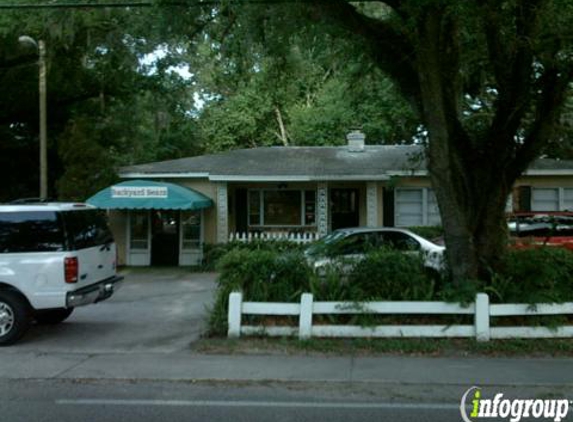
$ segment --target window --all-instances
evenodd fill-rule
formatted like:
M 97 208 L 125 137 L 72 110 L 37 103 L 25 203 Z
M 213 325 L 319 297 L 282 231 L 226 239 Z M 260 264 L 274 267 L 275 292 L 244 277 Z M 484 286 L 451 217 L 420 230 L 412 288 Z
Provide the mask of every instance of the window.
M 146 250 L 149 248 L 148 241 L 148 233 L 149 229 L 148 222 L 148 212 L 144 211 L 145 212 L 130 212 L 130 248 L 133 250 Z
M 531 207 L 532 211 L 560 211 L 559 202 L 559 188 L 533 188 L 531 201 L 532 201 Z
M 305 225 L 314 225 L 316 222 L 316 191 L 306 190 L 305 193 Z
M 569 215 L 559 215 L 558 213 L 549 215 L 541 213 L 537 214 L 533 213 L 528 213 L 524 215 L 517 215 L 511 216 L 508 220 L 508 225 L 512 235 L 518 237 L 542 237 L 549 241 L 549 237 L 568 237 L 573 236 L 573 217 Z
M 395 225 L 399 227 L 441 225 L 441 221 L 437 201 L 433 190 L 428 188 L 398 188 L 395 192 Z
M 262 225 L 262 221 L 261 206 L 262 200 L 261 202 L 262 191 L 257 190 L 255 191 L 249 191 L 249 225 Z
M 378 234 L 378 245 L 382 247 L 386 247 L 398 250 L 399 251 L 419 251 L 421 247 L 418 241 L 404 233 L 396 232 L 382 232 Z
M 308 226 L 316 224 L 316 192 L 312 190 L 250 190 L 249 195 L 248 204 L 249 226 L 272 226 L 277 227 L 300 226 Z
M 66 211 L 62 213 L 67 234 L 70 246 L 72 250 L 76 250 L 98 246 L 112 242 L 113 238 L 107 223 L 107 219 L 104 213 L 99 210 L 85 210 L 81 211 Z
M 343 239 L 331 246 L 332 251 L 336 254 L 347 255 L 364 254 L 376 247 L 375 235 L 371 233 L 356 233 L 358 234 L 353 234 Z
M 531 211 L 573 211 L 573 188 L 532 188 L 531 193 Z
M 181 214 L 182 240 L 182 249 L 186 250 L 193 249 L 197 249 L 201 247 L 201 211 L 182 211 Z
M 301 225 L 301 195 L 300 191 L 263 191 L 263 203 L 264 225 L 289 226 Z
M 423 201 L 423 193 L 424 189 L 396 189 L 395 198 L 395 211 L 396 215 L 395 222 L 396 226 L 419 226 L 423 225 L 424 217 L 423 208 L 424 210 Z
M 62 251 L 65 249 L 64 238 L 61 222 L 56 212 L 34 212 L 24 211 L 18 212 L 0 213 L 0 253 L 35 252 L 49 252 Z
M 563 188 L 562 191 L 562 207 L 561 205 L 562 210 L 564 210 L 573 211 L 573 189 L 571 188 Z

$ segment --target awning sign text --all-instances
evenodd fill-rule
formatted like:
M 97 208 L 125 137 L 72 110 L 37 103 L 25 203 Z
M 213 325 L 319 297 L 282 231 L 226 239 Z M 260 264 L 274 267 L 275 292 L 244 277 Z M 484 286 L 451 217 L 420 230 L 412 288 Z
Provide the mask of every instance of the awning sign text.
M 114 198 L 168 198 L 168 187 L 143 187 L 117 186 L 111 188 L 111 197 Z

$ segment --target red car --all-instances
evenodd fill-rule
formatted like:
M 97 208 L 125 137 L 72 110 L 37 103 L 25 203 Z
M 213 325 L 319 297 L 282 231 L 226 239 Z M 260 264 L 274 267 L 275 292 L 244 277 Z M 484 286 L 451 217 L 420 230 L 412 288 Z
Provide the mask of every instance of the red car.
M 573 251 L 573 212 L 523 212 L 508 215 L 508 226 L 511 238 L 510 243 L 511 247 L 521 249 L 535 247 L 548 246 L 563 247 Z

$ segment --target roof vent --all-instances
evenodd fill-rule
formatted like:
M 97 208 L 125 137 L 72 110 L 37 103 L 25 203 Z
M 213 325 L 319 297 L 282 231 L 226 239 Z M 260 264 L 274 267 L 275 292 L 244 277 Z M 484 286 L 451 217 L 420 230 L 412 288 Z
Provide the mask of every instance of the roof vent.
M 348 152 L 363 152 L 365 148 L 365 134 L 359 130 L 354 130 L 349 133 L 345 136 L 348 142 Z

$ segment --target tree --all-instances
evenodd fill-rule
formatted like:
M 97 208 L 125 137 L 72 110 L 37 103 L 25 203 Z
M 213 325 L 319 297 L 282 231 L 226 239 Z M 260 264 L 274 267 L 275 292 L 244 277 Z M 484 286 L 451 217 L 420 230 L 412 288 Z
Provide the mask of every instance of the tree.
M 51 108 L 59 111 L 51 129 L 61 132 L 67 127 L 66 136 L 93 136 L 104 144 L 108 138 L 98 133 L 115 128 L 112 112 L 119 111 L 120 119 L 129 117 L 130 104 L 141 112 L 142 130 L 126 130 L 120 140 L 133 137 L 151 142 L 153 151 L 176 153 L 179 147 L 195 149 L 191 144 L 174 140 L 176 132 L 156 131 L 153 103 L 145 94 L 163 88 L 139 69 L 141 54 L 154 50 L 163 42 L 170 51 L 167 63 L 184 50 L 193 69 L 194 78 L 206 104 L 199 120 L 204 139 L 221 141 L 214 149 L 253 145 L 252 140 L 265 138 L 267 143 L 311 142 L 309 133 L 333 132 L 366 112 L 369 121 L 381 116 L 380 124 L 367 130 L 398 140 L 421 122 L 428 135 L 426 155 L 430 177 L 437 195 L 453 277 L 457 282 L 487 276 L 489 269 L 497 267 L 506 248 L 505 202 L 516 180 L 539 154 L 559 154 L 569 150 L 570 112 L 562 118 L 573 73 L 573 0 L 397 0 L 350 2 L 345 0 L 276 2 L 257 2 L 251 5 L 238 1 L 207 2 L 187 8 L 161 7 L 164 1 L 157 0 L 158 9 L 152 11 L 154 22 L 164 22 L 151 36 L 147 22 L 153 17 L 130 9 L 88 18 L 75 13 L 28 18 L 26 27 L 18 18 L 0 15 L 2 41 L 16 38 L 21 26 L 60 39 L 60 56 L 67 64 L 56 85 L 71 95 L 61 97 Z M 3 144 L 11 148 L 34 131 L 29 116 L 36 114 L 18 98 L 33 91 L 30 87 L 10 93 L 16 79 L 10 69 L 20 61 L 13 47 L 0 48 L 0 84 L 3 89 L 0 112 L 0 136 L 12 137 Z M 388 130 L 388 117 L 396 110 L 387 106 L 394 93 L 386 90 L 389 79 L 416 116 L 403 118 L 405 129 L 398 135 Z M 194 126 L 187 121 L 190 97 L 184 94 L 172 104 L 165 95 L 159 98 L 187 133 L 194 134 Z M 102 114 L 91 121 L 97 130 L 86 130 L 86 121 L 80 118 L 97 98 L 105 100 Z M 356 92 L 343 87 L 356 86 L 352 78 L 355 67 L 360 69 L 359 85 L 367 95 L 348 96 Z M 115 155 L 127 157 L 129 148 L 108 145 Z M 68 107 L 85 99 L 89 107 Z M 326 121 L 320 119 L 325 112 L 334 117 Z M 242 124 L 236 125 L 227 116 L 232 115 Z M 108 107 L 110 97 L 120 102 Z M 158 132 L 162 142 L 152 143 Z M 100 150 L 88 149 L 96 157 Z M 328 71 L 334 62 L 336 72 Z
M 308 5 L 311 17 L 345 29 L 363 40 L 365 48 L 379 67 L 391 77 L 419 115 L 429 135 L 427 155 L 429 173 L 439 204 L 452 274 L 457 282 L 487 276 L 489 268 L 497 268 L 506 246 L 505 204 L 514 182 L 557 136 L 559 117 L 568 94 L 573 72 L 572 40 L 573 2 L 564 0 L 478 0 L 467 2 L 440 0 L 386 0 L 384 6 L 351 4 L 343 0 L 334 0 Z
M 274 145 L 328 145 L 344 143 L 346 132 L 360 125 L 371 143 L 398 143 L 411 139 L 416 132 L 419 122 L 390 80 L 381 73 L 365 55 L 355 55 L 357 41 L 343 41 L 315 28 L 301 28 L 293 33 L 285 34 L 285 28 L 293 25 L 299 17 L 292 5 L 233 8 L 205 28 L 205 39 L 187 55 L 194 71 L 197 87 L 203 94 L 204 107 L 199 112 L 198 118 L 206 151 L 213 151 Z
M 450 0 L 389 0 L 377 2 L 349 2 L 345 0 L 295 1 L 289 4 L 264 3 L 251 6 L 240 2 L 224 1 L 214 15 L 223 35 L 218 48 L 220 54 L 234 50 L 241 58 L 232 63 L 235 69 L 249 69 L 257 55 L 251 46 L 261 43 L 268 52 L 278 57 L 296 38 L 306 50 L 329 44 L 351 43 L 353 49 L 342 51 L 343 59 L 351 61 L 366 55 L 377 68 L 390 78 L 416 114 L 428 136 L 426 155 L 430 178 L 436 192 L 444 229 L 452 276 L 456 282 L 488 276 L 492 268 L 497 269 L 506 247 L 505 203 L 514 183 L 535 158 L 546 152 L 559 152 L 564 144 L 559 117 L 566 101 L 573 72 L 573 2 L 569 0 L 475 0 L 462 2 Z
M 145 55 L 167 47 L 164 40 L 169 37 L 160 27 L 150 31 L 149 22 L 155 17 L 152 9 L 59 9 L 55 10 L 4 12 L 0 17 L 0 86 L 3 94 L 0 98 L 0 173 L 7 182 L 0 193 L 0 200 L 37 196 L 38 143 L 37 52 L 18 44 L 18 36 L 27 34 L 46 41 L 48 48 L 48 130 L 50 195 L 63 199 L 83 200 L 115 180 L 117 166 L 139 162 L 181 157 L 198 152 L 198 139 L 195 122 L 188 112 L 192 110 L 191 81 L 182 78 L 172 71 L 171 65 L 178 63 L 174 54 L 159 60 L 147 67 L 141 60 Z M 172 35 L 170 40 L 181 39 Z

